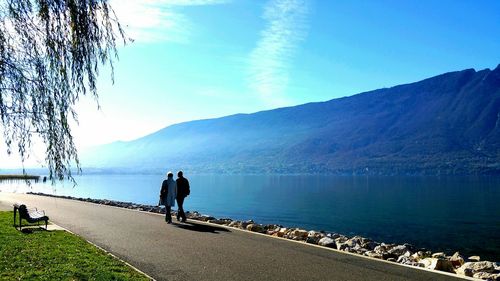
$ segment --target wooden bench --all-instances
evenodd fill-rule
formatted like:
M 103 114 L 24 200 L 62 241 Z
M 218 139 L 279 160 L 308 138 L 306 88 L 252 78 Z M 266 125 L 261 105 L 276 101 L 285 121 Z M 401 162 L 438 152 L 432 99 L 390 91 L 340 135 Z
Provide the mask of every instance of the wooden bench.
M 45 221 L 45 228 L 47 229 L 48 220 L 49 220 L 48 216 L 46 216 L 44 211 L 40 211 L 35 208 L 33 209 L 29 209 L 23 204 L 14 204 L 14 225 L 17 229 L 16 222 L 16 213 L 19 212 L 19 229 L 21 230 L 22 227 L 21 220 L 24 219 L 30 223 L 37 223 L 37 224 L 41 221 Z

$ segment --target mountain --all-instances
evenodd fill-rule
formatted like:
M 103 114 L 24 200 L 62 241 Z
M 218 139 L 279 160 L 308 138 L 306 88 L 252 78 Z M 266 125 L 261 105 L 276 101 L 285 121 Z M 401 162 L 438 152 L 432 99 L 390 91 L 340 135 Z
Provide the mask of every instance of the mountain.
M 118 142 L 97 147 L 82 155 L 82 165 L 88 167 L 111 168 L 132 171 L 158 171 L 182 169 L 199 172 L 248 173 L 322 173 L 345 174 L 500 174 L 500 64 L 496 69 L 476 71 L 472 69 L 447 73 L 417 82 L 358 94 L 353 96 L 248 114 L 238 114 L 220 118 L 181 123 L 167 127 L 150 135 L 128 142 Z

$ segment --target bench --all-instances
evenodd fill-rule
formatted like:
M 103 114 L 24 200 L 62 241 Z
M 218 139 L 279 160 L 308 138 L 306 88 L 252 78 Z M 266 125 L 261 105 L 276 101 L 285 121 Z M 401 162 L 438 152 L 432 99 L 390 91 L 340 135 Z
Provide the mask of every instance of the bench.
M 29 209 L 23 204 L 14 204 L 14 226 L 16 226 L 16 213 L 19 212 L 19 229 L 21 230 L 22 227 L 21 220 L 24 219 L 30 223 L 37 223 L 37 224 L 41 221 L 45 221 L 45 229 L 47 229 L 48 220 L 49 220 L 48 216 L 46 216 L 44 211 L 40 211 L 35 208 L 36 209 Z

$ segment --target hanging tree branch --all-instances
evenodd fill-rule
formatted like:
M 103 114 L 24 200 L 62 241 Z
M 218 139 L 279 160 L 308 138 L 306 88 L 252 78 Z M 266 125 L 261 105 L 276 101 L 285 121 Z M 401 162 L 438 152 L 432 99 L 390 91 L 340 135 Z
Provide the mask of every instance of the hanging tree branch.
M 118 58 L 116 44 L 119 39 L 125 44 L 127 40 L 114 12 L 106 0 L 0 0 L 0 122 L 7 151 L 10 155 L 16 146 L 22 161 L 26 160 L 32 145 L 31 140 L 36 134 L 46 146 L 46 161 L 50 179 L 58 179 L 71 178 L 71 169 L 73 164 L 80 171 L 79 159 L 69 124 L 71 119 L 78 121 L 74 107 L 80 96 L 91 95 L 97 100 L 96 80 L 99 73 L 99 66 L 108 63 L 111 67 L 111 79 L 113 80 L 113 60 Z

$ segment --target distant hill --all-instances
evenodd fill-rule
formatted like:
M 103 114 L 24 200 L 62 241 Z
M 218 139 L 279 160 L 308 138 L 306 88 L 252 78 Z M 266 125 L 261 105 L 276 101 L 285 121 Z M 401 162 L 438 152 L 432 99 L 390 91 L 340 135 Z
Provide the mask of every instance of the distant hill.
M 363 93 L 348 97 L 248 114 L 238 114 L 220 118 L 187 122 L 170 126 L 152 134 L 130 142 L 119 142 L 97 147 L 81 156 L 83 165 L 88 167 L 109 168 L 131 171 L 161 171 L 181 168 L 198 172 L 255 173 L 322 173 L 345 174 L 500 174 L 500 64 L 496 69 L 476 71 L 472 69 L 447 73 L 417 82 Z

